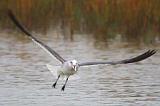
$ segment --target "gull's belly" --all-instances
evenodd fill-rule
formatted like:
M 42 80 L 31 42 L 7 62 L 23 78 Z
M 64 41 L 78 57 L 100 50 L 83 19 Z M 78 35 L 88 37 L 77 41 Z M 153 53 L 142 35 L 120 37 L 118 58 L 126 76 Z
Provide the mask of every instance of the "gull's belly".
M 62 68 L 61 70 L 62 74 L 67 75 L 72 75 L 76 73 L 77 72 L 72 69 L 66 69 Z

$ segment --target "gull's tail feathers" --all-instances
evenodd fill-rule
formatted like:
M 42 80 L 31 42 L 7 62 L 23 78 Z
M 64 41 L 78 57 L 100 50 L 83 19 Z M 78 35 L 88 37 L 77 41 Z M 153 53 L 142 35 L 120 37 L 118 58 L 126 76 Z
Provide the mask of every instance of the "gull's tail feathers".
M 48 69 L 56 79 L 58 76 L 59 75 L 61 74 L 59 68 L 60 70 L 60 66 L 55 66 L 48 64 L 46 64 L 46 66 Z M 60 78 L 62 81 L 64 78 L 64 76 L 62 74 Z

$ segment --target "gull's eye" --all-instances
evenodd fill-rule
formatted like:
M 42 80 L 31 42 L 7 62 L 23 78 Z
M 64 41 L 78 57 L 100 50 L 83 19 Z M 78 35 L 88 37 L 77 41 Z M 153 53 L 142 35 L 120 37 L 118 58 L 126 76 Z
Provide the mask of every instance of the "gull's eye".
M 70 63 L 72 64 L 74 62 L 71 61 Z

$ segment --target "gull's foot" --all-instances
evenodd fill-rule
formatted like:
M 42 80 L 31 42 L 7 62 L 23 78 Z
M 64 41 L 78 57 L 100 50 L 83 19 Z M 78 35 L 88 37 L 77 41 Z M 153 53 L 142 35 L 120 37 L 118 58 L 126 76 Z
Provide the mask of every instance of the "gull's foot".
M 55 88 L 56 84 L 57 83 L 55 83 L 51 86 Z
M 65 85 L 64 85 L 61 90 L 62 91 L 64 91 L 65 87 Z

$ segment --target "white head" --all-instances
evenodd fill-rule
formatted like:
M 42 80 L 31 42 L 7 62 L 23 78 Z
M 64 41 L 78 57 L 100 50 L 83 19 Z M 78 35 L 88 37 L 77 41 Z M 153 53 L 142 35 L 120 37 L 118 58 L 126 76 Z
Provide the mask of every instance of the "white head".
M 78 67 L 78 62 L 75 60 L 71 60 L 70 63 L 72 67 L 75 71 L 77 71 L 79 66 Z

